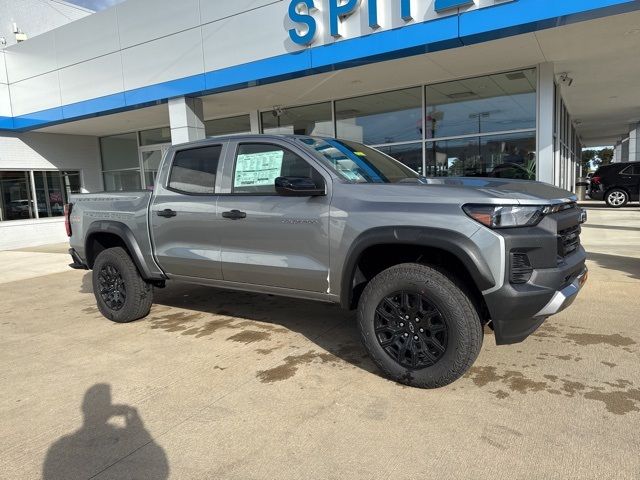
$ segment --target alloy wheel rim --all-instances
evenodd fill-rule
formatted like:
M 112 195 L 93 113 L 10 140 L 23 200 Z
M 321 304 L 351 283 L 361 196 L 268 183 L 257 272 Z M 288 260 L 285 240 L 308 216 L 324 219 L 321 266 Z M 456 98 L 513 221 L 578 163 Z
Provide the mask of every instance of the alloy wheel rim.
M 99 294 L 104 302 L 110 310 L 118 311 L 123 307 L 126 300 L 126 287 L 120 271 L 113 264 L 106 264 L 101 267 L 98 277 L 99 283 Z
M 399 291 L 385 297 L 378 305 L 375 312 L 374 329 L 376 338 L 380 345 L 387 354 L 398 363 L 407 369 L 416 370 L 425 368 L 435 365 L 442 357 L 446 351 L 449 336 L 448 327 L 444 317 L 435 305 L 425 296 L 415 292 Z
M 619 192 L 612 192 L 609 196 L 609 202 L 612 204 L 617 206 L 622 204 L 623 203 L 624 203 L 625 196 L 623 193 Z

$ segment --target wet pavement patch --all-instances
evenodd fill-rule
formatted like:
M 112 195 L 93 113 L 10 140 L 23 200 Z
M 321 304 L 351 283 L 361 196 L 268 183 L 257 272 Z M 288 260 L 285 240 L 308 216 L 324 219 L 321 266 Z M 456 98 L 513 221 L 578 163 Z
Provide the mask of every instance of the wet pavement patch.
M 615 347 L 627 347 L 632 345 L 636 345 L 636 343 L 633 339 L 616 334 L 609 335 L 597 334 L 590 334 L 586 333 L 576 334 L 571 333 L 566 335 L 563 337 L 580 346 L 599 345 L 607 345 Z
M 152 329 L 161 329 L 167 332 L 174 333 L 178 332 L 182 335 L 198 338 L 209 336 L 222 329 L 249 329 L 232 336 L 227 339 L 244 343 L 251 343 L 257 341 L 268 340 L 270 337 L 270 333 L 285 333 L 289 331 L 285 328 L 247 320 L 239 320 L 234 318 L 207 314 L 196 312 L 179 312 L 156 316 L 151 316 L 149 319 Z M 202 320 L 213 315 L 214 319 L 206 321 L 203 325 L 197 323 Z
M 591 391 L 584 394 L 584 398 L 603 402 L 609 412 L 618 415 L 624 415 L 631 412 L 636 412 L 640 411 L 640 389 L 631 389 L 624 391 L 615 391 L 609 392 L 595 391 Z
M 315 351 L 310 351 L 300 355 L 292 355 L 285 357 L 282 364 L 275 367 L 257 372 L 258 379 L 263 383 L 272 383 L 286 380 L 294 376 L 298 370 L 300 366 L 312 363 L 319 360 L 322 363 L 333 363 L 337 362 L 337 358 L 333 355 L 328 353 L 319 353 Z
M 600 401 L 604 404 L 608 412 L 619 415 L 640 411 L 640 389 L 634 388 L 631 381 L 624 379 L 618 379 L 614 382 L 603 382 L 604 386 L 590 385 L 571 379 L 564 379 L 552 374 L 544 375 L 544 381 L 537 381 L 526 377 L 520 372 L 509 370 L 499 373 L 497 367 L 491 366 L 477 366 L 471 368 L 465 377 L 469 379 L 478 387 L 485 387 L 491 384 L 500 384 L 506 386 L 508 391 L 501 389 L 488 391 L 498 399 L 503 400 L 511 396 L 509 392 L 523 394 L 545 392 L 556 396 L 560 395 L 570 398 L 580 396 L 588 400 Z
M 269 340 L 271 336 L 269 332 L 254 330 L 244 330 L 240 332 L 227 338 L 227 340 L 248 344 L 262 341 Z

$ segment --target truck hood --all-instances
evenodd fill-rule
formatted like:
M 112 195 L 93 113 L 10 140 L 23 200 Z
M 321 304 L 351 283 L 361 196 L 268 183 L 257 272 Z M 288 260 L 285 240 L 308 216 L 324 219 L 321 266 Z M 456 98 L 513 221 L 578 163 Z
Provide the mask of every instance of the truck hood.
M 379 196 L 399 201 L 401 197 L 409 197 L 416 202 L 421 199 L 432 198 L 448 199 L 462 203 L 469 203 L 473 202 L 503 204 L 543 205 L 572 202 L 577 201 L 577 197 L 568 191 L 546 183 L 531 181 L 494 178 L 462 177 L 427 178 L 414 181 L 391 184 L 367 184 L 375 190 L 369 193 Z

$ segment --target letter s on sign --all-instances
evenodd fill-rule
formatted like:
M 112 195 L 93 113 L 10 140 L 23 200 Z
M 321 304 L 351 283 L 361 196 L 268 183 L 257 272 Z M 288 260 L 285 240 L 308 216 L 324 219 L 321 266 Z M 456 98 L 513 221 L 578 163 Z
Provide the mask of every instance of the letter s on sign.
M 294 43 L 305 46 L 311 44 L 316 36 L 317 26 L 315 19 L 311 15 L 311 11 L 315 10 L 314 0 L 291 0 L 288 11 L 289 17 L 293 22 L 306 25 L 306 33 L 301 33 L 298 29 L 294 28 L 289 30 L 289 36 Z M 303 13 L 303 7 L 306 7 L 306 13 Z

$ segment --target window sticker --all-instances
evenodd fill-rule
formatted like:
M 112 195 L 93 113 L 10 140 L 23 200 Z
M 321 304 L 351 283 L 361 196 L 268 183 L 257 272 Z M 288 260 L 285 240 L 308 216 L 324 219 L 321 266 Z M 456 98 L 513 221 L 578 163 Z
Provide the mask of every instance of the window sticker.
M 234 181 L 234 187 L 246 187 L 270 185 L 273 186 L 276 178 L 280 176 L 284 154 L 283 150 L 272 151 L 246 154 L 241 154 L 237 157 Z

